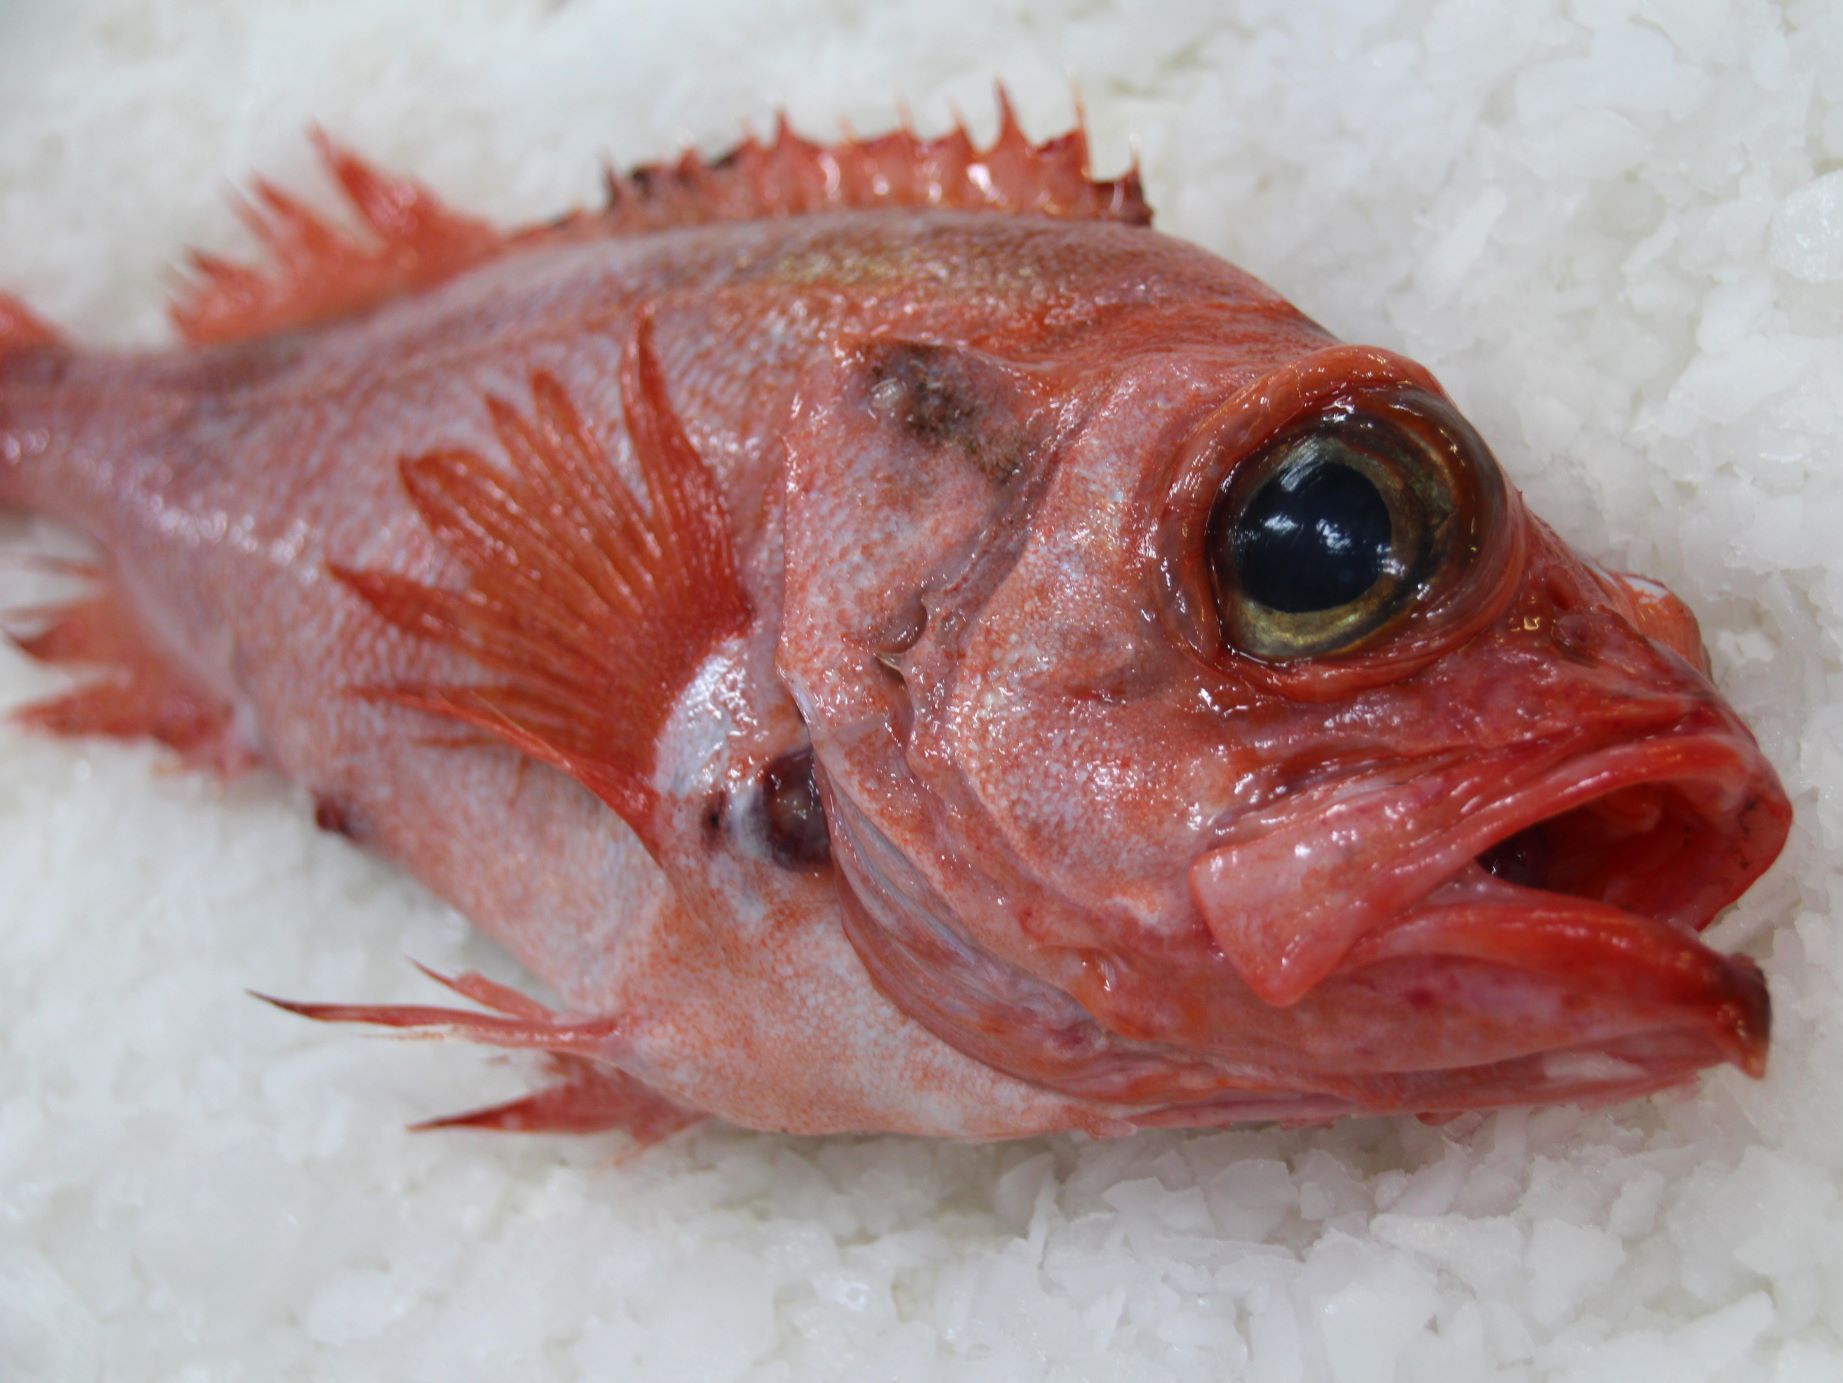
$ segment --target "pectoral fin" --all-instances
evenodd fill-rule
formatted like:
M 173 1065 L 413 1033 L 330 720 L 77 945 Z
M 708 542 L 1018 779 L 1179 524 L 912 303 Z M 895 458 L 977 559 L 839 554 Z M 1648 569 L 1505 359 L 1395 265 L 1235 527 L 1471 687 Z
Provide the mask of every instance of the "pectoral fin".
M 679 694 L 718 644 L 746 629 L 750 611 L 736 569 L 730 526 L 718 488 L 669 406 L 648 319 L 642 315 L 624 356 L 621 378 L 628 436 L 647 491 L 647 506 L 627 488 L 593 429 L 551 375 L 534 375 L 530 414 L 490 397 L 486 404 L 506 459 L 503 464 L 460 450 L 435 451 L 403 462 L 403 482 L 430 528 L 469 569 L 462 589 L 442 589 L 384 571 L 333 570 L 379 614 L 398 628 L 466 652 L 492 679 L 460 685 L 397 685 L 369 690 L 399 704 L 463 723 L 574 777 L 620 815 L 654 849 L 652 776 L 656 741 Z

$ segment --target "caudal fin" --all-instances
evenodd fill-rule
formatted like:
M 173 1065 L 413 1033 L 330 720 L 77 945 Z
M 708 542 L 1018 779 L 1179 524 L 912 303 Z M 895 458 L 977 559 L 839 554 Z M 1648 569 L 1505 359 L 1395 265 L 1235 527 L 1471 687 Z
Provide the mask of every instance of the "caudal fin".
M 189 762 L 227 776 L 251 764 L 255 757 L 235 729 L 230 706 L 181 670 L 180 664 L 157 645 L 143 616 L 104 556 L 93 563 L 30 563 L 84 579 L 88 590 L 57 604 L 18 607 L 0 598 L 0 637 L 36 661 L 90 672 L 90 678 L 45 700 L 14 709 L 8 719 L 56 735 L 156 739 L 178 750 Z M 16 300 L 0 294 L 0 509 L 41 510 L 62 518 L 81 517 L 60 466 L 96 392 L 93 385 L 73 393 L 72 378 L 84 364 L 45 323 Z

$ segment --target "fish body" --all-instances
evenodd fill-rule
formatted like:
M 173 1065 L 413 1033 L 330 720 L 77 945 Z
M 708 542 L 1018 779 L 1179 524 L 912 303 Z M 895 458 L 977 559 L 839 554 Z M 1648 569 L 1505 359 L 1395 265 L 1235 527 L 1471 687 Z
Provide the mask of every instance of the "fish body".
M 1471 1107 L 1641 1092 L 1723 1059 L 1760 1069 L 1769 1013 L 1758 970 L 1695 939 L 1777 854 L 1790 813 L 1769 767 L 1710 684 L 1692 617 L 1661 588 L 1586 563 L 1529 514 L 1478 438 L 1418 365 L 1336 340 L 1247 274 L 1147 227 L 1135 181 L 1089 182 L 1079 136 L 1033 149 L 1008 116 L 994 147 L 902 135 L 825 150 L 790 137 L 612 182 L 609 210 L 502 235 L 327 146 L 371 236 L 345 237 L 263 184 L 258 219 L 276 264 L 267 275 L 209 259 L 177 313 L 188 347 L 126 358 L 73 352 L 18 308 L 0 315 L 0 503 L 50 512 L 87 532 L 106 556 L 93 593 L 24 637 L 30 653 L 104 667 L 104 680 L 26 713 L 62 733 L 152 734 L 219 772 L 262 763 L 306 787 L 319 823 L 402 865 L 499 941 L 556 993 L 554 1010 L 474 975 L 447 980 L 473 1008 L 289 1004 L 310 1016 L 449 1033 L 548 1055 L 553 1081 L 526 1099 L 449 1122 L 661 1135 L 704 1115 L 789 1132 L 880 1130 L 971 1138 Z

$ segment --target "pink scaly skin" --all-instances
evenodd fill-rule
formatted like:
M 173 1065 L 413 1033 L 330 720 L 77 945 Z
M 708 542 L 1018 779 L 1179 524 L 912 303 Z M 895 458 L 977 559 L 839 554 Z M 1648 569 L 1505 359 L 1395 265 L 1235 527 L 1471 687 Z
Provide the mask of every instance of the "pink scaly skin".
M 472 976 L 450 982 L 481 1010 L 288 1004 L 297 1011 L 552 1053 L 562 1082 L 518 1105 L 462 1118 L 485 1127 L 670 1131 L 702 1115 L 788 1132 L 875 1130 L 970 1138 L 1470 1107 L 1638 1094 L 1723 1060 L 1762 1069 L 1769 1011 L 1758 971 L 1695 938 L 1777 855 L 1790 813 L 1770 768 L 1709 683 L 1693 618 L 1660 588 L 1599 572 L 1533 519 L 1426 372 L 1386 352 L 1342 346 L 1246 274 L 1145 228 L 1134 185 L 1072 178 L 1068 141 L 1033 151 L 1009 119 L 994 150 L 903 135 L 825 152 L 786 137 L 718 166 L 689 162 L 619 185 L 613 210 L 503 237 L 327 148 L 383 248 L 353 248 L 265 189 L 280 277 L 201 260 L 204 285 L 176 314 L 200 345 L 128 359 L 70 352 L 21 310 L 0 303 L 0 502 L 51 512 L 92 535 L 110 566 L 87 640 L 55 625 L 35 651 L 114 667 L 106 709 L 62 701 L 28 715 L 61 732 L 154 733 L 208 765 L 258 759 L 311 791 L 320 821 L 406 868 L 512 951 L 561 998 L 557 1014 Z M 1290 658 L 1251 653 L 1211 545 L 1221 507 L 1287 437 L 1324 422 L 1379 421 L 1448 488 L 1441 552 L 1396 613 L 1341 645 Z

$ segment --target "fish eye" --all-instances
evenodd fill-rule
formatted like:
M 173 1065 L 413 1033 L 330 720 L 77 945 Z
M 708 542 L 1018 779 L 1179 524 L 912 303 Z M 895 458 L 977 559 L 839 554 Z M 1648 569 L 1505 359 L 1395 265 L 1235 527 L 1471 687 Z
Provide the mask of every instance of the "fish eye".
M 1420 442 L 1382 420 L 1344 406 L 1279 439 L 1233 469 L 1214 505 L 1206 529 L 1206 555 L 1224 637 L 1234 649 L 1264 661 L 1280 661 L 1353 650 L 1391 628 L 1427 588 L 1444 563 L 1456 504 L 1447 467 L 1423 453 Z

